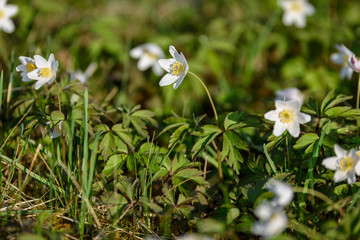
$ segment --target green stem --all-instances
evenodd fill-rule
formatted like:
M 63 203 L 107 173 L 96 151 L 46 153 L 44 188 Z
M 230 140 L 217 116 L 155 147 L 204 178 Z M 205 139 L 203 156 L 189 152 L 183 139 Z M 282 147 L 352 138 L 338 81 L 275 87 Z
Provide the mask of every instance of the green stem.
M 59 111 L 62 112 L 61 107 L 60 91 L 60 88 L 58 84 L 56 79 L 55 78 L 55 83 L 57 87 L 58 93 L 58 97 Z
M 211 96 L 209 91 L 208 90 L 208 89 L 202 80 L 195 74 L 190 71 L 188 71 L 188 73 L 195 77 L 202 85 L 204 88 L 207 94 L 209 99 L 214 113 L 215 119 L 215 120 L 218 126 L 218 117 L 216 109 Z

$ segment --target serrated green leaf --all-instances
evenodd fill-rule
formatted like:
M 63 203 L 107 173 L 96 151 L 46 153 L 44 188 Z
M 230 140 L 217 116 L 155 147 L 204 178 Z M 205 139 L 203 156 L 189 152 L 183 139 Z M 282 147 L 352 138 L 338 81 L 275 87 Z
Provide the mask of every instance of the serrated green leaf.
M 240 112 L 242 113 L 236 112 L 230 112 L 226 117 L 224 121 L 224 126 L 227 131 L 230 128 L 234 129 L 235 128 L 234 125 L 236 125 L 236 128 L 245 125 L 244 123 L 240 123 L 241 120 L 245 114 L 245 112 Z
M 108 131 L 111 129 L 105 124 L 98 124 L 94 127 L 94 131 L 97 132 Z
M 205 135 L 208 135 L 214 133 L 221 133 L 222 131 L 219 127 L 212 125 L 204 125 L 202 128 L 203 131 Z
M 145 123 L 143 121 L 136 117 L 132 117 L 131 115 L 130 120 L 131 124 L 133 125 L 135 129 L 141 136 L 146 137 L 148 134 L 148 132 L 147 132 Z
M 310 133 L 303 135 L 298 139 L 296 143 L 293 147 L 296 149 L 299 149 L 304 147 L 316 141 L 320 137 L 317 134 L 313 133 Z
M 199 184 L 203 184 L 205 183 L 205 179 L 203 177 L 202 178 L 203 172 L 193 168 L 188 168 L 181 170 L 177 172 L 172 176 L 175 177 L 180 178 L 183 180 L 191 179 L 191 181 L 193 181 Z
M 184 124 L 181 126 L 173 132 L 171 136 L 170 137 L 169 144 L 168 146 L 170 150 L 177 141 L 182 139 L 182 138 L 188 130 L 190 126 L 189 124 Z
M 323 113 L 328 104 L 335 98 L 335 89 L 334 89 L 330 91 L 327 95 L 322 102 L 320 110 L 321 110 L 321 113 Z
M 218 132 L 214 132 L 202 138 L 195 143 L 191 151 L 192 152 L 194 152 L 193 157 L 194 158 L 198 156 L 198 153 L 199 155 L 201 151 L 205 150 L 206 146 L 217 136 L 221 133 Z
M 107 160 L 110 155 L 116 151 L 116 147 L 115 142 L 113 136 L 110 132 L 109 132 L 105 134 L 101 142 L 100 141 L 99 150 L 101 151 L 101 155 L 102 155 L 104 160 Z
M 334 100 L 330 101 L 323 111 L 325 111 L 330 108 L 335 106 L 341 103 L 351 99 L 354 97 L 352 96 L 348 96 L 341 94 L 339 96 L 338 94 Z
M 343 114 L 351 109 L 352 108 L 347 106 L 344 106 L 340 107 L 333 107 L 325 111 L 324 113 L 326 117 L 341 117 Z
M 118 167 L 124 164 L 126 159 L 126 155 L 122 154 L 117 154 L 112 156 L 111 156 L 106 163 L 106 164 L 102 172 L 102 174 L 107 175 L 112 174 L 115 169 L 118 169 Z
M 56 122 L 54 123 L 61 121 L 65 119 L 65 117 L 63 113 L 59 111 L 55 111 L 51 112 L 51 121 Z
M 235 133 L 231 131 L 228 131 L 224 134 L 229 138 L 229 142 L 232 143 L 230 144 L 240 149 L 244 150 L 249 151 L 249 150 L 245 142 Z

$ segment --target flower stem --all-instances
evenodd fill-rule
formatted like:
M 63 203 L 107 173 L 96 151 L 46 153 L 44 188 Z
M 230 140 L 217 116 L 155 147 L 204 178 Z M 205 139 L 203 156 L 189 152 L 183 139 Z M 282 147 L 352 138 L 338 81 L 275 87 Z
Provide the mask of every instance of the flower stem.
M 214 113 L 216 123 L 218 126 L 218 117 L 216 109 L 211 96 L 208 90 L 208 89 L 202 80 L 195 74 L 190 71 L 188 71 L 188 73 L 195 77 L 202 85 L 204 88 L 207 94 L 209 99 Z
M 62 112 L 61 109 L 61 105 L 60 92 L 60 88 L 58 84 L 56 79 L 55 78 L 55 83 L 57 87 L 58 93 L 58 97 L 59 111 Z
M 213 101 L 209 91 L 204 82 L 195 74 L 190 71 L 188 71 L 188 73 L 195 77 L 202 85 L 204 88 L 207 94 L 213 110 L 215 118 L 216 124 L 218 127 L 218 117 L 216 109 Z M 214 148 L 215 148 L 217 152 L 218 170 L 220 181 L 223 181 L 223 176 L 221 162 L 221 155 L 219 147 L 217 147 L 217 145 L 214 140 L 213 142 Z
M 357 97 L 356 106 L 356 110 L 359 110 L 359 106 L 360 90 L 360 73 L 358 79 L 358 84 Z M 359 131 L 359 120 L 357 117 L 357 128 Z

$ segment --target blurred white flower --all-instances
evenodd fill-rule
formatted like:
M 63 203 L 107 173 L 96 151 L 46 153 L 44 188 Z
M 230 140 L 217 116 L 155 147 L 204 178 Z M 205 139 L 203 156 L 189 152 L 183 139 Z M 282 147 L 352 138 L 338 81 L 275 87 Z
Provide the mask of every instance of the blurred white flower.
M 288 89 L 279 90 L 275 93 L 277 97 L 276 100 L 282 100 L 287 101 L 296 100 L 300 102 L 300 105 L 302 105 L 304 100 L 304 96 L 299 89 L 295 88 L 286 88 Z
M 360 171 L 359 156 L 356 150 L 352 149 L 348 152 L 340 147 L 339 145 L 335 144 L 334 149 L 336 156 L 327 158 L 322 161 L 322 165 L 324 165 L 328 169 L 336 171 L 334 177 L 334 182 L 336 183 L 347 179 L 347 184 L 352 185 L 356 180 L 355 174 L 360 176 Z
M 140 71 L 144 71 L 151 67 L 152 67 L 153 72 L 158 76 L 162 75 L 163 74 L 163 70 L 160 66 L 158 62 L 159 59 L 161 59 L 165 58 L 165 55 L 161 48 L 157 45 L 153 43 L 145 43 L 147 44 L 143 44 L 136 47 L 130 51 L 130 56 L 135 59 L 139 59 L 137 66 Z
M 283 0 L 278 2 L 283 9 L 284 13 L 282 20 L 284 24 L 284 25 L 289 26 L 293 24 L 299 28 L 302 28 L 306 26 L 306 17 L 314 14 L 315 12 L 315 8 L 306 0 Z
M 268 239 L 274 236 L 281 234 L 286 228 L 288 223 L 288 219 L 286 214 L 281 207 L 274 207 L 272 203 L 267 200 L 259 205 L 255 210 L 255 215 L 260 219 L 252 225 L 252 232 L 257 235 L 261 236 L 265 239 Z
M 170 54 L 174 58 L 170 59 L 159 59 L 158 62 L 162 68 L 163 68 L 168 72 L 161 80 L 159 84 L 161 86 L 166 86 L 174 83 L 173 88 L 177 89 L 182 82 L 186 75 L 189 69 L 187 62 L 182 52 L 179 54 L 175 48 L 176 47 L 170 46 L 169 49 Z
M 50 133 L 51 140 L 52 139 L 56 138 L 62 135 L 62 127 L 63 121 L 60 121 L 59 123 L 55 125 L 53 131 L 51 132 Z M 52 122 L 53 121 L 48 121 L 47 124 L 51 124 Z
M 35 55 L 34 57 L 35 65 L 38 68 L 28 73 L 27 76 L 28 78 L 33 80 L 37 80 L 37 82 L 35 85 L 35 89 L 37 90 L 43 85 L 46 83 L 50 84 L 54 81 L 56 77 L 56 73 L 58 69 L 58 61 L 55 61 L 55 59 L 54 54 L 51 53 L 48 60 L 39 55 Z
M 71 95 L 70 101 L 71 105 L 72 105 L 77 102 L 80 98 L 80 96 L 79 95 L 74 93 L 74 94 Z
M 287 129 L 291 135 L 295 138 L 299 136 L 300 132 L 300 128 L 299 124 L 303 124 L 309 122 L 311 119 L 310 115 L 300 112 L 301 105 L 297 100 L 287 101 L 283 101 L 277 100 L 275 102 L 276 110 L 272 110 L 268 112 L 264 115 L 265 119 L 272 121 L 275 121 L 273 132 L 274 136 L 279 136 L 283 134 Z
M 94 63 L 91 63 L 85 71 L 85 72 L 80 71 L 82 70 L 77 70 L 70 73 L 70 81 L 73 80 L 77 79 L 78 80 L 82 83 L 87 83 L 89 78 L 90 78 L 95 71 L 97 67 L 97 64 L 93 62 Z
M 335 53 L 331 54 L 331 61 L 343 67 L 341 68 L 340 73 L 340 77 L 343 79 L 351 79 L 353 73 L 353 69 L 349 65 L 349 60 L 354 54 L 353 52 L 348 49 L 345 45 L 341 44 L 342 45 L 336 44 L 335 47 L 338 51 L 338 53 Z
M 27 82 L 32 80 L 27 77 L 27 75 L 28 73 L 33 71 L 33 70 L 37 69 L 36 65 L 35 64 L 34 59 L 30 58 L 31 57 L 20 56 L 19 59 L 21 63 L 21 64 L 16 67 L 16 71 L 21 72 L 22 81 Z
M 351 69 L 357 72 L 360 72 L 360 61 L 354 56 L 356 55 L 353 55 L 349 58 L 348 63 Z
M 17 14 L 18 10 L 18 6 L 10 4 L 6 4 L 7 0 L 0 0 L 0 29 L 7 33 L 11 33 L 15 30 L 15 26 L 13 22 L 10 18 Z
M 267 189 L 275 194 L 275 196 L 272 200 L 272 202 L 274 206 L 285 207 L 292 201 L 293 197 L 293 191 L 292 187 L 289 184 L 276 180 L 271 179 L 266 185 L 266 187 Z
M 213 238 L 210 238 L 210 237 L 198 234 L 190 233 L 192 234 L 187 234 L 182 236 L 176 239 L 179 240 L 213 240 Z

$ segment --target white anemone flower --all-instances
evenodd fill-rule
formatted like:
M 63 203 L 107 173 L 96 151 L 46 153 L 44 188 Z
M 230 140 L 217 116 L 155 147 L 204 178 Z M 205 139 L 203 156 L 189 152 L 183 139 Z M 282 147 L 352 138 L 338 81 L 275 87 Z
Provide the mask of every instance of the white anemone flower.
M 301 105 L 297 100 L 287 101 L 283 101 L 277 100 L 275 102 L 276 110 L 272 110 L 268 112 L 264 115 L 265 119 L 272 121 L 275 121 L 274 129 L 273 130 L 273 134 L 277 137 L 283 134 L 287 129 L 294 138 L 298 137 L 300 133 L 300 124 L 304 124 L 310 121 L 311 119 L 310 115 L 300 112 Z
M 255 210 L 255 215 L 260 219 L 252 225 L 252 232 L 257 235 L 261 236 L 265 239 L 268 239 L 274 236 L 281 234 L 286 228 L 288 223 L 288 219 L 286 214 L 281 207 L 274 207 L 272 203 L 268 201 L 265 201 L 258 206 Z
M 328 169 L 336 171 L 334 177 L 334 182 L 336 183 L 347 179 L 347 184 L 352 185 L 356 180 L 355 174 L 360 176 L 360 171 L 359 156 L 356 150 L 352 149 L 348 152 L 340 147 L 339 145 L 335 144 L 334 149 L 336 156 L 327 158 L 322 161 L 322 165 L 324 165 Z
M 276 91 L 276 93 L 275 93 L 277 97 L 276 100 L 283 100 L 287 101 L 296 100 L 300 102 L 300 105 L 302 105 L 304 100 L 304 96 L 299 89 L 295 88 L 287 88 L 285 89 Z
M 170 46 L 169 49 L 170 54 L 174 58 L 170 59 L 159 59 L 158 62 L 162 68 L 163 68 L 168 72 L 161 80 L 159 84 L 161 86 L 165 86 L 173 84 L 173 89 L 177 89 L 182 82 L 186 75 L 189 69 L 187 62 L 182 52 L 179 54 L 175 48 L 176 47 Z
M 348 63 L 351 69 L 357 72 L 360 72 L 360 61 L 354 56 L 356 55 L 352 55 L 350 59 L 349 57 Z
M 85 71 L 86 72 L 80 71 L 82 70 L 77 70 L 70 73 L 70 81 L 73 80 L 77 79 L 78 80 L 82 83 L 87 83 L 89 78 L 90 78 L 95 71 L 97 67 L 97 64 L 93 62 L 94 63 L 91 63 Z
M 179 240 L 213 240 L 213 238 L 203 235 L 191 233 L 192 234 L 186 234 L 176 239 Z
M 306 17 L 314 14 L 315 12 L 315 8 L 306 0 L 283 0 L 278 2 L 283 9 L 284 13 L 282 20 L 284 24 L 284 25 L 289 26 L 293 24 L 299 28 L 302 28 L 306 26 Z
M 341 70 L 340 71 L 340 76 L 342 79 L 346 79 L 350 80 L 352 76 L 353 72 L 353 69 L 349 63 L 349 59 L 355 54 L 344 45 L 342 43 L 341 45 L 337 44 L 336 43 L 335 47 L 338 51 L 338 53 L 333 53 L 330 57 L 332 62 L 333 62 L 338 65 L 342 66 Z
M 62 131 L 63 129 L 62 127 L 63 121 L 60 121 L 59 123 L 55 125 L 53 131 L 51 132 L 50 133 L 51 140 L 52 139 L 56 138 L 62 135 Z M 48 121 L 47 124 L 51 124 L 52 122 L 53 121 Z
M 266 187 L 267 189 L 275 194 L 275 196 L 272 200 L 272 202 L 274 206 L 285 207 L 292 201 L 294 195 L 292 187 L 289 184 L 276 180 L 271 179 L 266 185 Z
M 14 32 L 15 28 L 15 26 L 11 18 L 12 17 L 17 14 L 18 10 L 18 6 L 10 4 L 6 4 L 7 1 L 5 0 L 0 0 L 0 29 L 7 33 L 11 33 Z
M 34 59 L 30 58 L 31 57 L 20 56 L 19 59 L 21 63 L 21 64 L 16 67 L 16 71 L 21 72 L 22 81 L 27 82 L 32 80 L 27 77 L 27 75 L 28 73 L 33 71 L 33 70 L 37 69 Z
M 28 78 L 33 80 L 37 80 L 37 82 L 35 85 L 35 89 L 37 90 L 43 85 L 46 83 L 50 84 L 54 81 L 56 77 L 56 73 L 58 69 L 58 61 L 55 61 L 55 59 L 54 54 L 51 53 L 48 60 L 39 55 L 35 55 L 34 58 L 35 64 L 37 68 L 31 72 L 30 71 L 27 75 Z
M 135 59 L 139 59 L 137 66 L 140 71 L 144 71 L 152 67 L 153 72 L 158 76 L 162 75 L 163 74 L 163 70 L 159 64 L 157 60 L 165 58 L 165 55 L 161 48 L 157 45 L 153 43 L 145 43 L 147 44 L 143 44 L 136 47 L 130 51 L 130 56 Z

